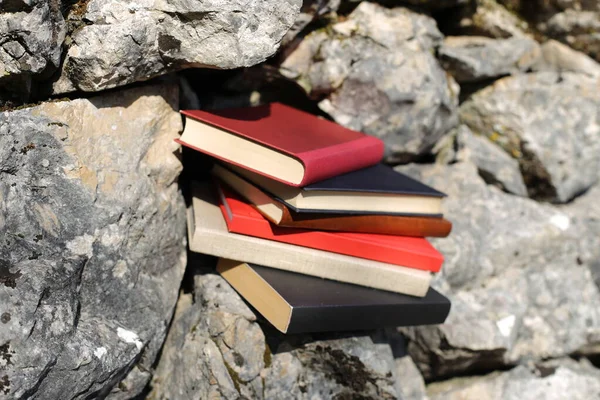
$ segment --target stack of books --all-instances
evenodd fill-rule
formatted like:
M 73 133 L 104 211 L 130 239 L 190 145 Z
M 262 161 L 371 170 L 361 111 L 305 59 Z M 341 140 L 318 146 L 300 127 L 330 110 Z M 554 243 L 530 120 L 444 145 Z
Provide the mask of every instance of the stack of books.
M 329 121 L 278 103 L 263 106 L 207 112 L 198 110 L 181 112 L 186 116 L 185 129 L 178 143 L 214 157 L 212 172 L 214 184 L 195 184 L 188 214 L 189 244 L 192 251 L 220 257 L 217 270 L 240 295 L 280 331 L 286 333 L 374 329 L 389 326 L 403 326 L 443 323 L 449 312 L 450 301 L 430 286 L 432 275 L 440 270 L 444 258 L 424 237 L 447 237 L 452 224 L 441 216 L 443 194 L 382 164 L 384 145 L 380 139 L 347 129 Z

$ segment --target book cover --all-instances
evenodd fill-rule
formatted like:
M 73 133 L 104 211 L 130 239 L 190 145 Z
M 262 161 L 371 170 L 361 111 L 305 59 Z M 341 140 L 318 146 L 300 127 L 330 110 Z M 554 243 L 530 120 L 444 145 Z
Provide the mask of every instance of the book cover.
M 272 224 L 250 205 L 242 201 L 240 197 L 217 183 L 220 200 L 220 207 L 230 232 L 312 248 L 376 261 L 434 272 L 438 272 L 443 262 L 443 257 L 425 238 L 342 232 L 313 231 L 301 229 L 280 227 Z
M 450 221 L 442 218 L 405 216 L 389 214 L 385 215 L 345 213 L 297 213 L 290 209 L 283 203 L 276 200 L 251 182 L 220 165 L 216 163 L 210 172 L 221 182 L 249 202 L 266 218 L 274 224 L 281 226 L 317 230 L 324 230 L 420 237 L 445 237 L 449 235 L 452 225 Z
M 332 122 L 279 103 L 273 103 L 260 106 L 214 111 L 190 110 L 181 111 L 185 116 L 229 132 L 252 142 L 290 156 L 300 161 L 304 168 L 303 177 L 298 183 L 283 179 L 276 171 L 267 172 L 240 163 L 235 159 L 228 158 L 225 154 L 208 153 L 217 158 L 294 186 L 302 186 L 378 163 L 382 159 L 384 152 L 384 145 L 381 140 L 343 127 Z M 207 152 L 201 148 L 193 146 L 179 139 L 181 144 L 193 147 L 197 150 Z
M 239 260 L 265 266 L 333 280 L 421 297 L 426 295 L 433 274 L 427 271 L 410 268 L 339 254 L 253 237 L 228 232 L 225 220 L 219 207 L 212 183 L 196 185 L 193 189 L 193 194 L 188 211 L 188 228 L 189 246 L 191 251 L 224 258 Z
M 431 287 L 423 298 L 419 298 L 338 282 L 226 259 L 220 259 L 217 268 L 218 272 L 227 280 L 236 291 L 281 332 L 286 333 L 299 333 L 333 331 L 366 330 L 388 327 L 439 324 L 444 322 L 449 313 L 451 305 L 447 298 Z
M 301 188 L 290 186 L 245 169 L 230 164 L 225 167 L 255 185 L 295 212 L 300 213 L 325 213 L 397 215 L 414 216 L 441 217 L 443 193 L 436 190 L 401 173 L 395 171 L 391 168 L 382 164 L 352 172 Z

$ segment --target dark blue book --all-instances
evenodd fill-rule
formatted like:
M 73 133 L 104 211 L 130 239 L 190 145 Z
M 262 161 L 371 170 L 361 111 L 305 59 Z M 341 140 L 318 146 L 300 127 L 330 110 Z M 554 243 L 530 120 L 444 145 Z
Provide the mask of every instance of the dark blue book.
M 381 164 L 355 171 L 305 186 L 301 188 L 289 186 L 239 167 L 228 164 L 226 167 L 288 207 L 296 213 L 330 213 L 353 214 L 374 214 L 441 217 L 442 213 L 441 203 L 445 194 L 406 175 L 396 171 L 391 167 Z

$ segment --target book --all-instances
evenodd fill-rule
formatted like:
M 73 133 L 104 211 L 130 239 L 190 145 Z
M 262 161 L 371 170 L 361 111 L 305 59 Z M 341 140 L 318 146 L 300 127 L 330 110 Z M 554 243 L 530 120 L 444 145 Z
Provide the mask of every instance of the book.
M 442 199 L 444 194 L 385 165 L 379 164 L 335 177 L 300 188 L 290 186 L 231 164 L 226 167 L 260 188 L 295 212 L 324 213 L 385 214 L 438 217 L 442 216 Z
M 330 232 L 281 227 L 273 225 L 251 206 L 243 201 L 231 191 L 217 184 L 220 202 L 220 207 L 229 232 L 261 238 L 341 254 L 412 268 L 435 272 L 439 271 L 443 262 L 443 256 L 424 238 L 355 233 L 349 232 Z
M 332 122 L 279 103 L 272 103 L 261 106 L 213 111 L 191 110 L 181 111 L 186 117 L 185 127 L 181 137 L 177 141 L 181 144 L 228 162 L 293 186 L 303 186 L 378 163 L 383 158 L 384 144 L 380 139 L 347 129 Z
M 298 213 L 290 209 L 283 203 L 276 200 L 258 187 L 247 180 L 216 163 L 211 170 L 213 176 L 253 205 L 262 215 L 274 224 L 284 227 L 301 228 L 306 229 L 366 233 L 421 237 L 445 237 L 449 235 L 452 227 L 451 222 L 443 218 L 377 214 L 333 213 Z
M 451 304 L 447 298 L 432 288 L 421 298 L 367 288 L 260 266 L 226 259 L 220 259 L 216 269 L 232 287 L 276 328 L 283 333 L 298 333 L 376 329 L 386 327 L 437 324 L 443 323 L 449 314 Z
M 385 290 L 421 297 L 425 295 L 432 278 L 431 272 L 369 260 L 258 238 L 228 232 L 225 220 L 218 205 L 213 185 L 196 185 L 193 189 L 191 205 L 188 209 L 188 227 L 189 247 L 191 251 L 224 258 L 234 259 L 274 268 Z

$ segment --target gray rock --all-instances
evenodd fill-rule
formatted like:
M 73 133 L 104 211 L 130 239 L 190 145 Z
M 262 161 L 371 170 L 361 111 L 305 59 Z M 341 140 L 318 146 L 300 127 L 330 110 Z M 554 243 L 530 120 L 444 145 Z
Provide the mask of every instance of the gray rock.
M 141 380 L 139 370 L 149 370 L 163 342 L 176 300 L 185 265 L 185 208 L 176 182 L 182 166 L 174 154 L 178 147 L 173 141 L 181 127 L 181 118 L 175 110 L 178 102 L 177 87 L 153 85 L 81 100 L 42 103 L 35 107 L 0 114 L 0 313 L 0 398 L 65 399 L 104 397 L 133 368 L 136 377 L 126 379 L 120 391 L 127 390 L 130 399 L 143 389 L 149 377 Z
M 539 71 L 572 72 L 583 74 L 595 78 L 600 78 L 600 65 L 591 58 L 586 55 L 571 48 L 555 40 L 549 40 L 541 45 L 542 56 L 533 67 L 534 70 Z
M 403 400 L 427 400 L 425 384 L 424 380 L 420 372 L 410 356 L 404 356 L 395 360 L 396 364 L 396 370 L 399 381 L 402 383 L 401 388 L 401 396 Z
M 85 91 L 97 91 L 151 78 L 169 72 L 191 67 L 206 67 L 227 69 L 250 66 L 261 62 L 275 53 L 283 36 L 292 25 L 299 10 L 301 0 L 292 0 L 263 2 L 229 1 L 203 1 L 169 0 L 132 2 L 119 0 L 91 0 L 77 16 L 69 15 L 77 27 L 72 33 L 62 72 L 62 76 L 53 86 L 53 93 L 61 93 L 77 89 Z
M 195 275 L 194 295 L 185 295 L 180 298 L 176 314 L 153 379 L 149 399 L 225 398 L 282 399 L 367 398 L 394 399 L 398 397 L 395 366 L 391 348 L 385 341 L 365 334 L 346 336 L 337 334 L 325 335 L 282 335 L 273 331 L 266 323 L 259 325 L 254 314 L 230 286 L 219 276 L 212 273 Z
M 583 362 L 579 364 L 570 360 L 561 360 L 557 365 L 551 368 L 543 367 L 531 371 L 525 367 L 520 366 L 507 372 L 496 372 L 482 377 L 462 378 L 453 379 L 449 381 L 431 384 L 428 388 L 428 394 L 432 400 L 486 399 L 519 400 L 530 400 L 545 399 L 550 400 L 569 399 L 586 400 L 600 397 L 600 372 L 588 363 Z
M 5 1 L 0 2 L 0 88 L 8 91 L 21 92 L 14 94 L 27 101 L 32 77 L 53 72 L 59 66 L 62 46 L 65 35 L 65 23 L 61 13 L 59 1 L 39 0 Z M 7 97 L 8 93 L 4 92 L 1 97 Z
M 432 18 L 401 8 L 389 9 L 364 1 L 344 21 L 333 25 L 327 30 L 317 31 L 307 36 L 294 52 L 284 61 L 281 67 L 285 75 L 296 80 L 313 96 L 325 97 L 318 105 L 342 125 L 383 139 L 387 146 L 389 160 L 405 160 L 429 152 L 436 141 L 457 123 L 456 114 L 458 87 L 441 69 L 432 53 L 443 39 Z
M 558 202 L 567 202 L 580 193 L 590 188 L 598 179 L 597 171 L 600 167 L 600 92 L 590 89 L 598 85 L 598 80 L 585 75 L 566 72 L 561 74 L 550 72 L 542 72 L 504 78 L 475 94 L 460 107 L 461 120 L 470 127 L 473 132 L 490 138 L 519 160 L 525 181 L 531 197 Z
M 448 26 L 448 30 L 454 32 L 454 34 L 485 36 L 495 38 L 508 38 L 514 36 L 524 36 L 529 29 L 529 24 L 514 13 L 509 11 L 494 0 L 475 0 L 471 2 L 469 7 L 465 7 L 444 21 Z
M 282 41 L 282 46 L 286 46 L 291 42 L 310 24 L 318 20 L 332 19 L 336 17 L 336 13 L 340 6 L 342 0 L 311 0 L 302 2 L 302 7 L 299 14 L 296 18 L 293 25 L 285 35 Z
M 506 191 L 521 196 L 527 197 L 527 189 L 523 181 L 518 162 L 504 151 L 501 147 L 495 144 L 488 139 L 472 133 L 470 129 L 465 125 L 461 125 L 456 131 L 456 148 L 458 149 L 455 160 L 472 162 L 477 168 L 479 173 L 486 182 L 491 184 L 495 184 Z
M 527 37 L 513 37 L 505 39 L 494 39 L 483 37 L 467 36 L 447 37 L 437 53 L 443 67 L 460 83 L 480 81 L 526 71 L 540 58 L 540 48 L 536 41 Z
M 413 5 L 429 9 L 439 10 L 440 9 L 455 7 L 459 6 L 463 6 L 469 3 L 469 0 L 409 0 L 401 0 L 402 3 L 410 4 Z
M 453 222 L 453 232 L 448 238 L 432 240 L 433 245 L 445 255 L 445 262 L 437 283 L 452 300 L 453 306 L 447 322 L 439 326 L 402 329 L 409 339 L 408 351 L 427 379 L 469 371 L 486 370 L 526 361 L 566 356 L 597 342 L 600 331 L 600 312 L 593 305 L 600 301 L 600 292 L 593 278 L 600 250 L 592 221 L 599 220 L 596 208 L 586 209 L 586 204 L 557 207 L 538 203 L 529 199 L 512 196 L 484 183 L 475 166 L 467 162 L 458 162 L 448 166 L 440 165 L 400 170 L 406 171 L 448 194 L 444 211 L 445 217 Z M 587 210 L 589 219 L 580 218 Z
M 555 15 L 542 25 L 542 29 L 550 36 L 568 44 L 575 49 L 583 52 L 600 62 L 600 5 L 597 5 L 596 11 L 578 11 L 570 9 Z

